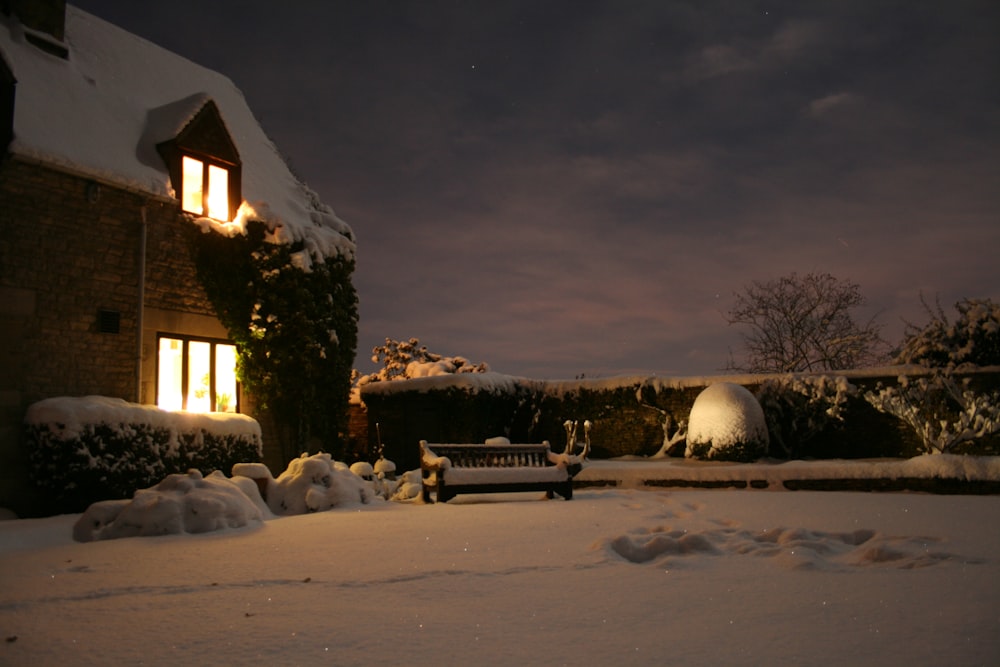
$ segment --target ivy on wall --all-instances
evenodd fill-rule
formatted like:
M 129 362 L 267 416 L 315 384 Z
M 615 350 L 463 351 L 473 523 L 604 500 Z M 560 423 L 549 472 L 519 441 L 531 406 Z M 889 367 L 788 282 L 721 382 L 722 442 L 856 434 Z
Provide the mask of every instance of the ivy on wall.
M 221 321 L 238 348 L 238 376 L 243 385 L 262 409 L 270 411 L 280 424 L 293 432 L 297 451 L 285 453 L 292 456 L 309 449 L 309 443 L 318 439 L 323 449 L 337 455 L 344 446 L 351 372 L 357 345 L 358 298 L 351 280 L 355 260 L 346 256 L 328 257 L 321 262 L 313 261 L 308 272 L 296 265 L 296 254 L 304 251 L 303 244 L 276 244 L 266 241 L 267 229 L 262 222 L 248 222 L 245 234 L 228 237 L 213 233 L 198 234 L 195 251 L 199 277 Z

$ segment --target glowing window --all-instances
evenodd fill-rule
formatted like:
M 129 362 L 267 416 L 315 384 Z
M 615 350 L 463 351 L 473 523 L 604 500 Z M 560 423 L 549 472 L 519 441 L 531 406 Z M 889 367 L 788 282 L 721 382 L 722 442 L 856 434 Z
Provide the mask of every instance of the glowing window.
M 182 156 L 182 167 L 181 201 L 183 210 L 198 215 L 205 215 L 218 220 L 229 221 L 229 173 L 228 169 L 188 156 Z
M 208 165 L 208 194 L 207 199 L 208 211 L 207 216 L 218 220 L 229 221 L 229 199 L 228 170 L 214 165 Z
M 160 336 L 158 348 L 157 386 L 157 406 L 166 410 L 186 410 L 194 412 L 237 412 L 236 347 L 227 343 L 182 337 Z
M 183 210 L 202 215 L 204 211 L 204 192 L 203 188 L 204 180 L 204 165 L 201 161 L 184 155 L 182 159 L 182 204 Z

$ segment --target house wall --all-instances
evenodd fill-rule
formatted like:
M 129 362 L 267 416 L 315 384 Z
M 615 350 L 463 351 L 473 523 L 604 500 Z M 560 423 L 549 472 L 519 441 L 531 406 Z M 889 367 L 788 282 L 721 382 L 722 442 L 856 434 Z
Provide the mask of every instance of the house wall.
M 22 516 L 45 513 L 44 498 L 39 498 L 27 479 L 28 462 L 23 442 L 23 419 L 28 406 L 47 397 L 100 395 L 147 403 L 155 402 L 156 345 L 159 332 L 228 339 L 199 282 L 190 250 L 194 236 L 203 232 L 180 215 L 178 204 L 8 156 L 0 162 L 0 326 L 0 507 L 9 507 Z M 145 212 L 145 308 L 143 312 L 141 354 L 137 341 L 143 208 Z M 119 316 L 118 334 L 100 332 L 98 310 L 115 311 Z M 277 442 L 265 432 L 265 460 L 280 466 L 276 457 L 266 454 Z
M 51 396 L 96 394 L 134 400 L 135 387 L 137 300 L 137 251 L 140 227 L 135 214 L 142 201 L 136 195 L 101 187 L 99 197 L 93 181 L 8 158 L 0 166 L 0 315 L 5 325 L 0 330 L 0 505 L 18 510 L 25 502 L 27 461 L 21 442 L 23 416 L 29 404 Z M 100 333 L 97 314 L 101 308 L 119 313 L 119 333 Z

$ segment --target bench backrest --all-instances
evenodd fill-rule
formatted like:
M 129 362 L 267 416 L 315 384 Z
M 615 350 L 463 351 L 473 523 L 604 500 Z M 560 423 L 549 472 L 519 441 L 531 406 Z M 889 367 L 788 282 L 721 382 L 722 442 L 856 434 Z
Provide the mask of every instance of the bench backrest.
M 553 465 L 548 456 L 550 449 L 549 443 L 533 444 L 443 444 L 429 443 L 425 446 L 439 457 L 448 457 L 453 467 L 476 468 L 519 467 L 541 467 Z

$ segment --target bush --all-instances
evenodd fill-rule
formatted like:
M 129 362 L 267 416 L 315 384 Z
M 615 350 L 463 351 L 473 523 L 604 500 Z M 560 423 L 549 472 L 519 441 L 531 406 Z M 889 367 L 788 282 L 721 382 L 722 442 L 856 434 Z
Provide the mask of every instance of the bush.
M 925 301 L 924 308 L 930 316 L 930 321 L 921 328 L 908 323 L 903 343 L 896 355 L 896 364 L 917 364 L 933 368 L 949 368 L 967 365 L 980 366 L 1000 365 L 1000 306 L 989 299 L 964 299 L 954 305 L 960 316 L 951 323 L 939 305 L 932 309 Z
M 688 424 L 686 458 L 750 462 L 766 456 L 768 452 L 768 433 L 761 406 L 751 392 L 742 386 L 725 382 L 721 382 L 709 386 L 699 394 L 692 407 Z
M 897 388 L 878 385 L 874 391 L 865 392 L 864 398 L 880 411 L 893 415 L 911 427 L 923 443 L 924 454 L 957 453 L 978 441 L 991 438 L 1000 432 L 1000 392 L 978 392 L 970 389 L 970 379 L 958 380 L 947 371 L 936 371 L 929 376 L 913 378 L 900 375 Z
M 790 458 L 808 455 L 808 445 L 820 434 L 843 424 L 848 399 L 857 393 L 857 389 L 843 377 L 814 376 L 794 376 L 790 375 L 763 381 L 756 395 L 763 410 L 770 438 L 772 452 Z
M 206 475 L 216 469 L 229 470 L 235 463 L 261 460 L 260 428 L 256 421 L 243 415 L 172 413 L 111 398 L 48 398 L 29 407 L 25 421 L 30 479 L 65 512 L 81 511 L 95 501 L 130 498 L 136 490 L 152 486 L 170 474 L 196 469 Z

